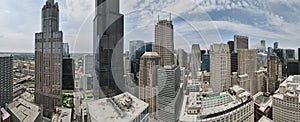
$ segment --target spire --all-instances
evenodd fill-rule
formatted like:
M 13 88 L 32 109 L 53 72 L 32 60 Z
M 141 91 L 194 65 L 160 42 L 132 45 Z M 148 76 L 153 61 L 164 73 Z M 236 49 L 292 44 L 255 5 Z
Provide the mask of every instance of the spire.
M 160 17 L 158 13 L 158 21 L 159 23 L 160 19 L 159 17 Z
M 172 21 L 172 17 L 171 13 L 169 13 L 169 17 L 170 21 Z

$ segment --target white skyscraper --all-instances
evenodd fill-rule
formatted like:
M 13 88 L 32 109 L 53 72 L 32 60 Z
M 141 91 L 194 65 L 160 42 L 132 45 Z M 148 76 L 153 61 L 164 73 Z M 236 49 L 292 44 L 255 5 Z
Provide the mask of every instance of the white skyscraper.
M 221 92 L 227 89 L 231 86 L 231 72 L 230 67 L 231 69 L 230 58 L 230 53 L 229 46 L 226 44 L 214 44 L 210 46 L 210 72 L 211 77 L 210 80 L 210 85 L 214 92 Z

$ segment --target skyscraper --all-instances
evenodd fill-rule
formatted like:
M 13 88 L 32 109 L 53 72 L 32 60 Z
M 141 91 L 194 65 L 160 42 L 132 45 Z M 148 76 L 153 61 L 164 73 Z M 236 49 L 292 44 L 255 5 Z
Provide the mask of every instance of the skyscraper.
M 157 52 L 161 58 L 161 64 L 162 66 L 167 65 L 171 65 L 175 64 L 174 59 L 174 32 L 173 27 L 172 20 L 159 20 L 159 21 L 155 26 L 155 43 L 154 52 Z
M 124 24 L 124 17 L 119 11 L 119 0 L 95 0 L 96 14 L 94 20 L 94 44 L 95 66 L 97 78 L 100 87 L 99 92 L 99 96 L 95 96 L 101 98 L 114 96 L 121 93 L 121 89 L 123 89 L 124 85 L 123 74 L 123 46 Z
M 130 41 L 129 44 L 129 51 L 130 55 L 132 55 L 136 52 L 134 51 L 137 51 L 139 48 L 144 47 L 145 44 L 144 41 L 138 40 L 133 40 L 135 41 Z
M 155 76 L 153 75 L 155 67 L 155 66 L 160 64 L 160 59 L 159 55 L 155 52 L 146 52 L 141 58 L 140 62 L 139 81 L 139 98 L 149 104 L 150 112 L 151 113 L 152 113 L 156 112 L 157 108 L 157 93 L 156 86 L 157 82 L 154 79 Z
M 210 81 L 210 85 L 215 93 L 218 93 L 223 91 L 227 89 L 231 86 L 231 72 L 230 67 L 231 69 L 230 58 L 229 46 L 226 44 L 214 44 L 210 46 L 210 74 L 211 76 Z
M 268 65 L 267 69 L 268 73 L 268 82 L 267 91 L 271 93 L 272 94 L 276 91 L 279 85 L 279 81 L 278 80 L 282 74 L 280 71 L 281 67 L 281 63 L 278 57 L 276 56 L 269 56 L 268 59 Z
M 261 43 L 260 48 L 260 52 L 264 52 L 262 53 L 266 52 L 266 41 L 265 40 L 261 40 L 261 41 L 260 45 Z
M 1 106 L 4 107 L 6 103 L 7 104 L 13 101 L 13 56 L 9 55 L 0 54 L 0 108 Z
M 241 75 L 248 74 L 250 83 L 249 84 L 248 82 L 249 86 L 248 85 L 243 89 L 245 89 L 250 92 L 250 93 L 255 94 L 256 90 L 253 89 L 256 87 L 253 82 L 258 82 L 254 80 L 255 71 L 257 71 L 257 58 L 256 49 L 239 49 L 238 52 L 238 75 Z
M 228 41 L 227 44 L 229 45 L 230 53 L 233 53 L 234 51 L 234 41 Z
M 274 42 L 274 47 L 272 48 L 277 49 L 278 49 L 279 45 L 279 43 L 278 42 Z
M 183 50 L 185 49 L 178 49 L 178 60 L 180 68 L 181 67 L 183 67 L 187 68 L 187 53 Z
M 177 66 L 174 65 L 170 66 L 165 66 L 157 69 L 157 87 L 159 91 L 158 93 L 157 100 L 157 111 L 158 109 L 157 113 L 158 119 L 161 121 L 167 121 L 172 122 L 176 121 L 177 116 L 179 116 L 175 114 L 179 112 L 176 111 L 176 103 L 175 105 L 176 98 L 180 83 L 180 68 Z
M 69 48 L 69 44 L 67 43 L 63 43 L 63 57 L 70 57 Z
M 238 49 L 248 49 L 248 37 L 246 36 L 234 35 L 234 52 L 236 53 Z
M 54 3 L 54 0 L 47 0 L 45 4 L 42 9 L 42 32 L 35 34 L 35 103 L 42 107 L 44 116 L 50 118 L 55 107 L 56 106 L 61 106 L 62 100 L 61 96 L 62 84 L 62 79 L 63 43 L 62 45 L 63 39 L 63 32 L 59 30 L 59 8 L 58 3 Z
M 201 54 L 200 45 L 198 44 L 193 44 L 192 47 L 190 58 L 190 68 L 192 75 L 192 79 L 196 79 L 198 78 L 197 75 L 198 72 L 201 71 Z
M 202 71 L 205 71 L 210 72 L 210 57 L 209 52 L 208 54 L 207 52 L 203 54 L 202 59 L 202 63 L 201 68 L 202 66 Z

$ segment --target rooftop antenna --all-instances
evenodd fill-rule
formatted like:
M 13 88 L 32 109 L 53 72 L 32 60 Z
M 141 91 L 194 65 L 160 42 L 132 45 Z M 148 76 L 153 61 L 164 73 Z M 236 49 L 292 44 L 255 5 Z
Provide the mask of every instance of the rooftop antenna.
M 172 19 L 171 12 L 170 14 L 169 12 L 169 16 L 170 22 Z
M 158 21 L 159 23 L 160 19 L 159 17 L 160 17 L 158 13 Z

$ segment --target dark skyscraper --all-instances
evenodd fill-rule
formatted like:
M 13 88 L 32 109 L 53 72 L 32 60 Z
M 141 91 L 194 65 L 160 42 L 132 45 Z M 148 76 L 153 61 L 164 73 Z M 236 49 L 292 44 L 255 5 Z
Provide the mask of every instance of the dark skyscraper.
M 61 98 L 62 82 L 62 69 L 63 43 L 62 45 L 63 39 L 63 32 L 59 30 L 59 8 L 58 3 L 54 3 L 54 0 L 47 0 L 45 4 L 42 9 L 42 32 L 35 34 L 35 103 L 42 107 L 44 116 L 50 118 L 54 110 L 55 106 L 61 106 L 62 102 Z
M 123 65 L 122 61 L 123 57 L 123 46 L 124 24 L 124 17 L 119 11 L 119 0 L 96 0 L 96 14 L 94 20 L 94 44 L 95 66 L 97 78 L 99 83 L 100 89 L 97 89 L 93 92 L 99 92 L 95 94 L 95 98 L 99 97 L 101 98 L 114 96 L 121 93 L 121 89 L 123 89 L 124 82 L 123 77 Z
M 64 57 L 63 60 L 63 66 L 61 67 L 63 67 L 62 71 L 63 69 L 62 85 L 62 90 L 74 90 L 74 86 L 75 72 L 75 68 L 73 59 L 68 57 Z
M 7 104 L 13 101 L 13 56 L 9 55 L 0 54 L 0 106 L 4 107 L 7 102 Z M 0 118 L 1 120 L 1 116 Z
M 274 48 L 273 46 L 274 49 L 278 49 L 279 45 L 278 41 L 277 43 L 276 41 L 274 44 Z
M 228 41 L 227 44 L 229 45 L 230 53 L 234 52 L 234 41 Z

